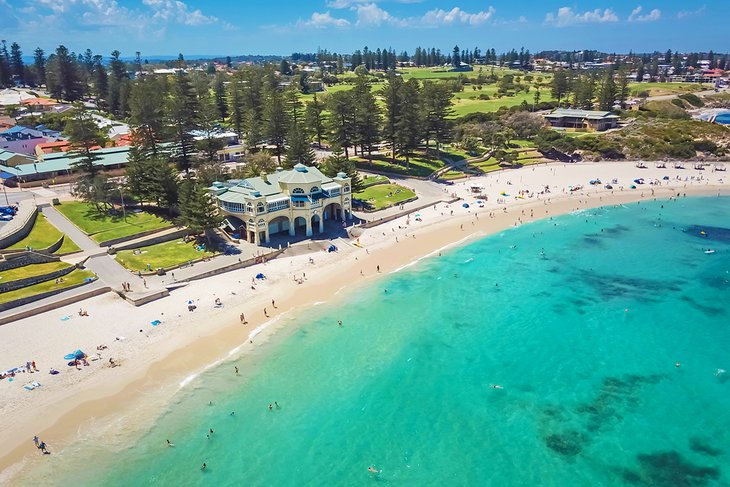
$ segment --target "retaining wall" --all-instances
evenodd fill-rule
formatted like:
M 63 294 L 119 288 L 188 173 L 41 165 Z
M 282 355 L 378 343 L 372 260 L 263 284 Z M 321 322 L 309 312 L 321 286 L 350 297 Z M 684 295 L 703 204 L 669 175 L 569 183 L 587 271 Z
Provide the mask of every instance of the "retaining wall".
M 69 267 L 41 275 L 5 282 L 0 282 L 0 293 L 3 293 L 12 291 L 61 277 L 66 275 L 78 268 L 78 264 Z
M 14 244 L 24 239 L 31 232 L 37 216 L 38 210 L 34 203 L 27 200 L 20 202 L 18 210 L 13 220 L 4 225 L 0 233 L 0 248 L 5 248 Z
M 445 203 L 450 204 L 456 202 L 461 198 L 456 198 L 451 200 L 442 200 L 438 202 L 433 202 L 425 204 L 385 217 L 381 218 L 377 220 L 369 221 L 359 225 L 360 228 L 368 229 L 394 220 L 407 215 L 421 210 L 439 203 Z
M 273 259 L 279 256 L 287 250 L 285 248 L 280 250 L 276 250 L 266 255 L 241 261 L 197 275 L 184 279 L 178 280 L 181 282 L 187 282 L 206 278 L 232 271 L 248 267 L 259 263 L 262 257 L 268 261 Z
M 0 261 L 0 272 L 21 267 L 28 265 L 61 261 L 59 257 L 54 255 L 48 255 L 32 251 L 20 251 L 16 253 L 8 254 L 3 255 L 4 259 Z
M 146 236 L 155 234 L 175 227 L 171 225 L 172 226 L 147 231 L 124 237 L 120 237 L 115 239 L 112 239 L 105 241 L 99 243 L 99 246 L 104 247 L 114 246 L 123 242 L 127 242 L 141 238 Z M 89 237 L 92 238 L 91 234 Z
M 0 326 L 15 321 L 50 311 L 71 304 L 85 300 L 111 291 L 111 287 L 101 287 L 63 299 L 14 314 L 0 317 Z M 91 283 L 83 282 L 77 285 L 36 295 L 5 303 L 0 305 L 0 312 L 25 305 L 40 300 L 86 285 Z
M 125 250 L 131 250 L 152 245 L 166 242 L 182 238 L 189 233 L 188 229 L 183 228 L 175 232 L 168 233 L 163 235 L 156 236 L 136 242 L 122 245 L 120 246 L 114 246 L 114 249 L 118 251 Z

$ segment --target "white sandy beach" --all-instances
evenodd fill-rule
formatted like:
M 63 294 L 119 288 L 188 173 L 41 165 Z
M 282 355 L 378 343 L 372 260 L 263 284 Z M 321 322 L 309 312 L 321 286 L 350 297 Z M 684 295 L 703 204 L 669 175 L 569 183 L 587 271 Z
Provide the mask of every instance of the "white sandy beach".
M 150 422 L 175 393 L 206 366 L 259 350 L 271 335 L 293 320 L 279 320 L 275 326 L 266 326 L 283 313 L 294 313 L 314 303 L 330 300 L 338 289 L 364 284 L 378 276 L 377 265 L 385 274 L 450 244 L 500 231 L 515 225 L 584 208 L 675 196 L 730 194 L 726 172 L 693 169 L 692 163 L 685 164 L 686 169 L 658 168 L 649 162 L 646 169 L 638 169 L 632 161 L 570 164 L 550 164 L 494 173 L 444 186 L 444 191 L 463 199 L 450 205 L 440 204 L 399 219 L 365 231 L 359 239 L 361 247 L 342 245 L 337 253 L 317 253 L 276 259 L 268 263 L 194 282 L 165 298 L 137 308 L 111 293 L 80 303 L 0 327 L 0 371 L 35 361 L 40 372 L 17 375 L 14 381 L 0 380 L 0 470 L 0 484 L 22 465 L 28 466 L 40 459 L 30 440 L 37 434 L 57 452 L 84 431 L 91 421 L 109 423 L 135 410 L 135 414 L 147 411 Z M 100 352 L 101 358 L 76 371 L 63 357 L 79 348 L 93 358 L 102 343 L 109 348 Z M 486 199 L 480 206 L 470 187 L 481 186 Z M 251 289 L 252 278 L 261 271 L 268 278 Z M 43 385 L 31 392 L 22 388 L 25 384 L 36 381 Z M 193 300 L 198 308 L 192 313 L 187 311 L 187 300 Z M 645 184 L 629 189 L 635 178 L 644 178 Z M 89 318 L 77 315 L 80 306 L 89 311 Z M 121 363 L 121 367 L 109 368 L 109 357 Z M 249 323 L 242 326 L 238 316 L 243 312 Z M 307 276 L 303 284 L 296 284 L 294 277 Z M 214 307 L 215 298 L 220 298 L 224 307 Z M 51 367 L 60 371 L 59 375 L 49 375 Z M 590 185 L 592 179 L 600 179 L 602 184 Z M 161 320 L 159 327 L 149 324 L 155 320 Z M 143 407 L 154 402 L 155 408 Z

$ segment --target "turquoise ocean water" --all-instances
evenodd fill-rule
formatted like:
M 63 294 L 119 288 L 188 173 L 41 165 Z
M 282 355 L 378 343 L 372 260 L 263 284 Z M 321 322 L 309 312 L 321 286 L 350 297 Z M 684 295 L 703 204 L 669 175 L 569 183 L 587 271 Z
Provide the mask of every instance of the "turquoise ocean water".
M 111 452 L 90 440 L 34 472 L 33 479 L 45 485 L 260 485 L 275 486 L 424 485 L 505 486 L 730 486 L 730 373 L 717 375 L 717 369 L 730 369 L 730 198 L 693 198 L 596 209 L 529 224 L 429 258 L 338 299 L 295 316 L 299 328 L 270 345 L 270 353 L 234 362 L 247 374 L 236 378 L 231 362 L 207 371 L 181 393 L 152 429 L 120 451 Z M 366 470 L 372 464 L 383 472 L 374 476 Z M 267 406 L 276 400 L 281 407 L 269 411 Z M 176 447 L 165 448 L 166 438 Z

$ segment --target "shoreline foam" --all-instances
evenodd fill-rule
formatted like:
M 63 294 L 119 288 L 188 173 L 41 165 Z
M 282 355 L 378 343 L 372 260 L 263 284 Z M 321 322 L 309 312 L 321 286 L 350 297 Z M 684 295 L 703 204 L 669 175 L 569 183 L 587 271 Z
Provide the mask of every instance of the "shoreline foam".
M 498 233 L 517 225 L 522 218 L 527 222 L 573 212 L 578 210 L 675 196 L 677 192 L 710 196 L 727 193 L 730 188 L 699 183 L 686 187 L 648 186 L 628 191 L 593 191 L 582 193 L 549 195 L 544 199 L 522 200 L 505 212 L 499 211 L 503 205 L 489 207 L 479 211 L 480 218 L 474 219 L 474 213 L 439 218 L 435 209 L 433 221 L 415 228 L 406 228 L 408 242 L 395 243 L 393 236 L 403 236 L 403 231 L 395 231 L 405 218 L 371 230 L 375 241 L 368 247 L 372 252 L 350 249 L 340 257 L 327 259 L 324 266 L 311 268 L 300 262 L 298 267 L 291 269 L 296 258 L 291 259 L 290 269 L 286 270 L 287 257 L 268 266 L 282 268 L 282 276 L 310 271 L 307 285 L 298 286 L 282 278 L 249 302 L 236 304 L 215 315 L 220 321 L 202 336 L 199 331 L 189 330 L 196 321 L 191 320 L 174 330 L 175 336 L 164 343 L 156 343 L 161 349 L 135 364 L 125 364 L 122 369 L 100 369 L 86 380 L 75 383 L 70 388 L 52 391 L 51 397 L 13 417 L 13 425 L 8 424 L 10 417 L 6 415 L 3 427 L 3 452 L 0 461 L 6 468 L 0 477 L 0 481 L 30 466 L 30 440 L 34 434 L 39 434 L 57 450 L 72 441 L 80 426 L 87 424 L 90 418 L 107 422 L 130 412 L 144 397 L 143 391 L 155 388 L 158 401 L 169 402 L 179 390 L 182 380 L 188 385 L 205 370 L 232 359 L 236 354 L 246 354 L 257 350 L 283 327 L 287 327 L 283 316 L 329 300 L 345 289 L 349 290 L 378 276 L 374 266 L 381 265 L 381 274 L 386 275 L 403 269 L 448 248 L 458 246 L 472 239 Z M 253 330 L 240 326 L 236 315 L 243 310 L 248 316 L 254 306 L 261 309 L 275 293 L 278 303 L 288 303 L 265 320 L 250 319 Z M 233 282 L 252 270 L 229 273 L 218 280 Z M 546 208 L 546 214 L 533 218 L 525 217 L 524 210 Z M 454 241 L 453 236 L 463 232 L 459 227 L 472 222 L 467 237 Z M 177 294 L 162 302 L 166 310 L 172 310 Z M 390 237 L 385 239 L 375 234 L 392 229 Z M 529 168 L 508 173 L 514 178 Z M 368 270 L 364 278 L 359 276 L 358 268 Z M 642 190 L 652 189 L 655 194 L 646 196 Z M 74 404 L 67 404 L 70 398 L 74 399 Z M 496 215 L 489 219 L 490 211 Z

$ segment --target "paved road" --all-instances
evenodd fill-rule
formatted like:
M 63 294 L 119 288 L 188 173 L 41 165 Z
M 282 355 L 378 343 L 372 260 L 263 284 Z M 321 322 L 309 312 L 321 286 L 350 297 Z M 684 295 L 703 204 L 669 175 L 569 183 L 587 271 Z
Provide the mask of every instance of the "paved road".
M 92 254 L 105 253 L 105 250 L 100 248 L 98 244 L 81 231 L 52 206 L 42 208 L 42 212 L 47 219 L 57 228 L 68 236 L 84 251 Z

